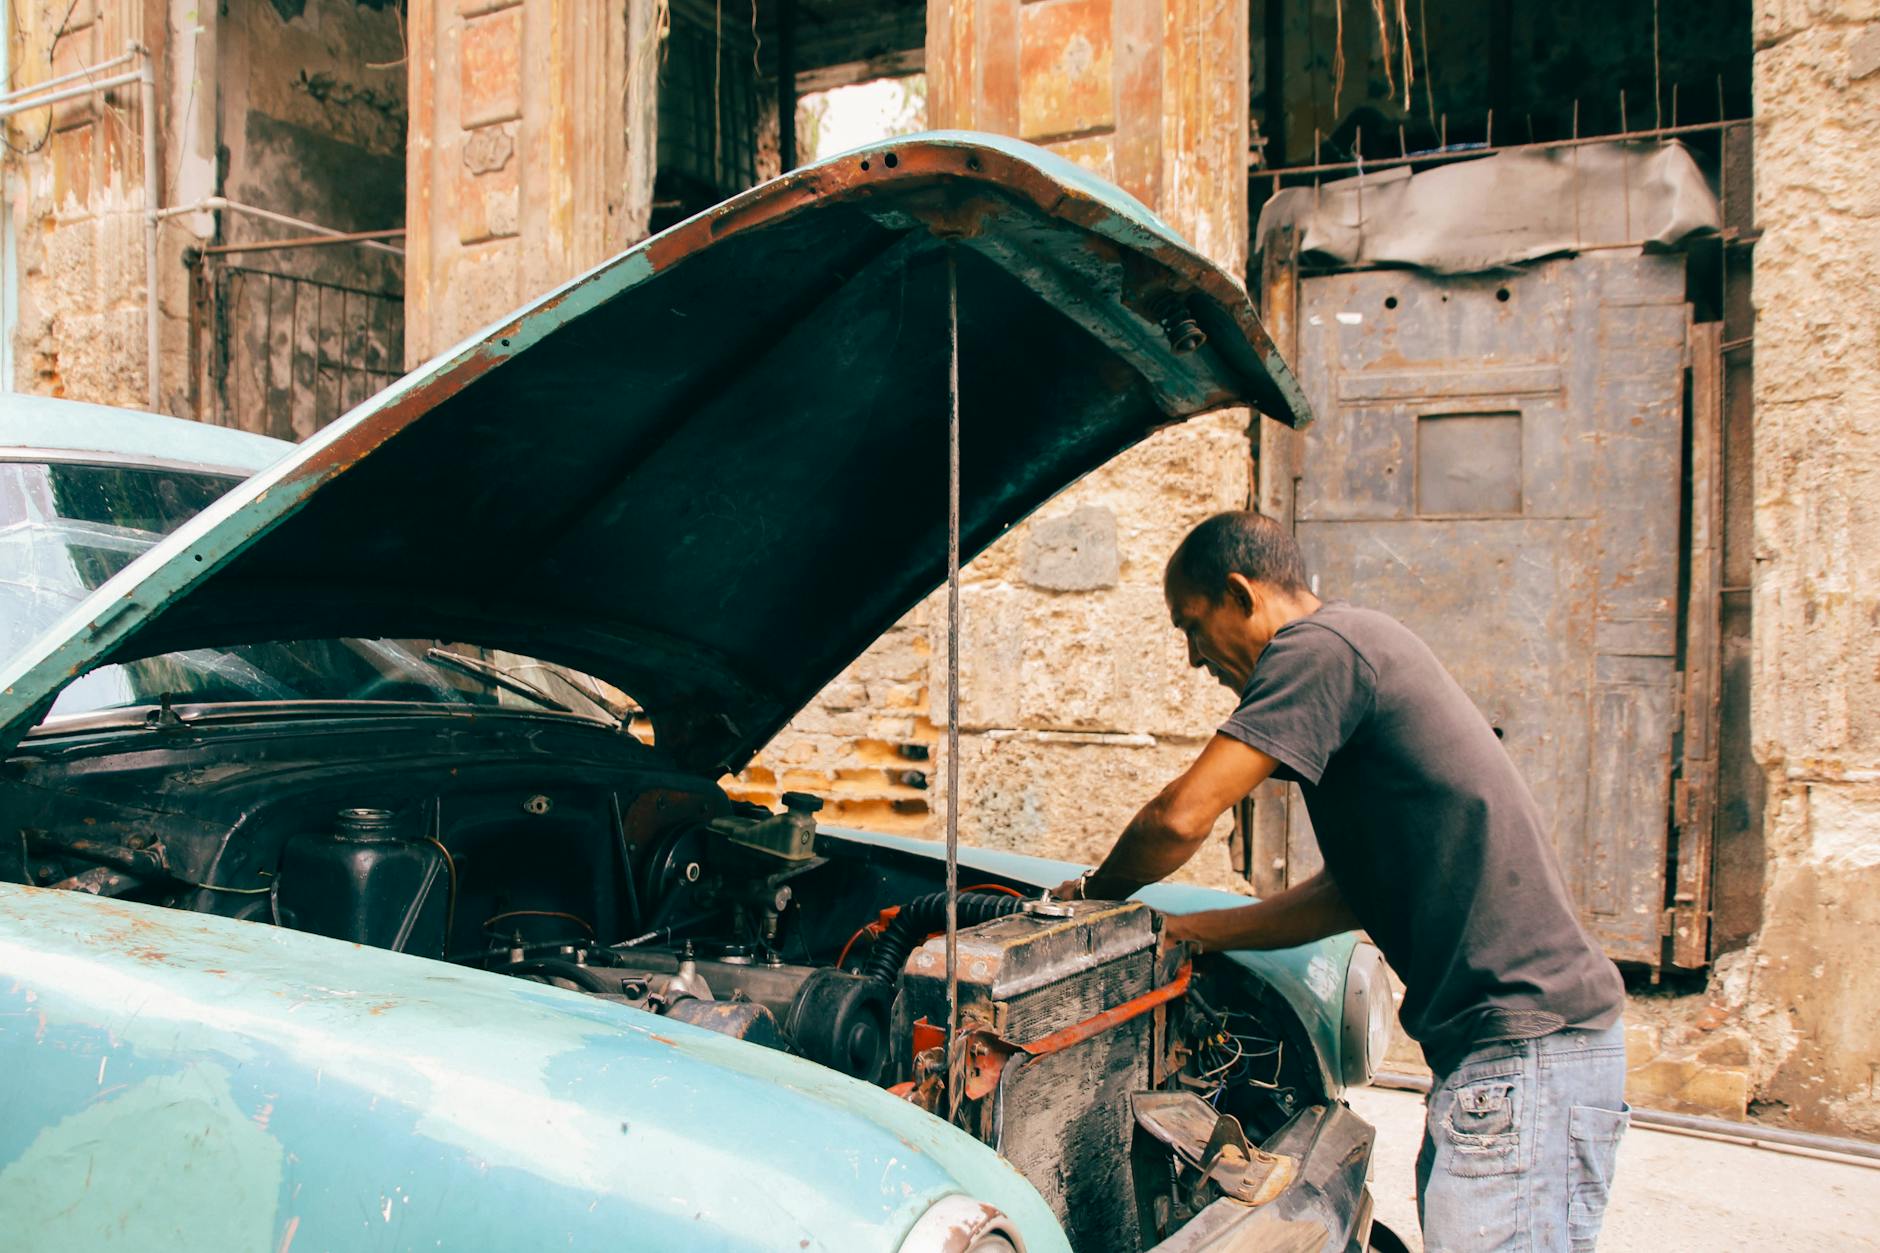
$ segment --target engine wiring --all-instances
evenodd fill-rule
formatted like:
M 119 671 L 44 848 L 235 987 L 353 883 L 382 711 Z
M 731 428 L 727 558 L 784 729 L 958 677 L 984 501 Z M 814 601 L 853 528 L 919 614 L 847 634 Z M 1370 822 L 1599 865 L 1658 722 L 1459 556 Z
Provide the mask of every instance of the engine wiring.
M 1296 1103 L 1296 1093 L 1282 1082 L 1285 1064 L 1284 1041 L 1267 1035 L 1257 1015 L 1241 1010 L 1218 1011 L 1191 993 L 1191 1004 L 1204 1024 L 1196 1043 L 1192 1081 L 1197 1089 L 1205 1090 L 1204 1100 L 1217 1109 L 1224 1094 L 1237 1085 L 1272 1093 L 1287 1109 Z M 1236 1027 L 1239 1022 L 1252 1024 L 1251 1029 Z
M 838 970 L 845 969 L 848 957 L 855 943 L 865 935 L 873 937 L 878 936 L 880 931 L 880 923 L 872 922 L 862 926 L 847 941 L 842 948 L 835 964 Z
M 592 923 L 577 915 L 562 911 L 530 909 L 519 909 L 501 912 L 485 919 L 480 928 L 487 933 L 496 923 L 513 918 L 523 917 L 557 919 L 573 922 L 582 927 L 590 938 L 597 938 L 598 933 Z
M 425 837 L 425 842 L 435 847 L 442 854 L 448 877 L 448 888 L 445 933 L 447 939 L 454 934 L 454 929 L 458 890 L 458 873 L 455 860 L 449 850 L 438 837 L 434 834 Z

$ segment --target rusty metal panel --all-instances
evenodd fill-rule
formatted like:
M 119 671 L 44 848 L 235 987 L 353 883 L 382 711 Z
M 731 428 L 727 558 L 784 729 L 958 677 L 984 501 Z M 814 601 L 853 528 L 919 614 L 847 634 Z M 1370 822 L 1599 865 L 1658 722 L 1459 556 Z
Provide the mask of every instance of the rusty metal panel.
M 1307 839 L 1310 855 L 1296 862 L 1292 855 L 1291 786 L 1269 779 L 1237 808 L 1236 825 L 1242 841 L 1241 870 L 1259 895 L 1270 895 L 1310 875 L 1317 848 Z M 1294 525 L 1294 500 L 1303 436 L 1293 428 L 1264 416 L 1256 416 L 1251 424 L 1255 465 L 1252 481 L 1253 507 L 1289 527 Z M 1260 313 L 1279 353 L 1288 361 L 1298 361 L 1300 278 L 1296 238 L 1291 225 L 1278 227 L 1261 252 Z
M 1297 362 L 1319 423 L 1306 435 L 1296 503 L 1297 530 L 1322 596 L 1345 598 L 1392 613 L 1425 638 L 1489 720 L 1535 795 L 1585 923 L 1614 958 L 1654 965 L 1661 961 L 1673 735 L 1679 718 L 1676 654 L 1683 375 L 1687 321 L 1682 258 L 1610 253 L 1548 262 L 1513 275 L 1439 279 L 1399 270 L 1317 275 L 1302 281 Z M 1287 880 L 1296 882 L 1320 863 L 1302 805 L 1288 815 Z
M 1722 324 L 1713 322 L 1691 328 L 1689 574 L 1685 616 L 1683 740 L 1680 774 L 1674 793 L 1674 820 L 1678 835 L 1672 921 L 1672 964 L 1682 968 L 1701 968 L 1709 958 L 1711 866 L 1718 790 L 1722 604 L 1723 400 Z

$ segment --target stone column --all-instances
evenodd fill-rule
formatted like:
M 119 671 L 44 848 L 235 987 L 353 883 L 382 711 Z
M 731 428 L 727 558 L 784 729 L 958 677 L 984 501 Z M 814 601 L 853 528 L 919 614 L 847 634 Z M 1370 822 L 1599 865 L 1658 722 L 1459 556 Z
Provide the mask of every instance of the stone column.
M 969 843 L 1086 860 L 1100 856 L 1138 806 L 1187 765 L 1233 702 L 1230 695 L 1185 666 L 1185 649 L 1169 624 L 1161 593 L 1162 564 L 1185 530 L 1213 511 L 1245 506 L 1250 496 L 1247 412 L 1204 417 L 1158 435 L 1075 486 L 966 567 L 963 594 L 961 837 Z M 1037 142 L 1129 190 L 1231 273 L 1242 274 L 1246 262 L 1247 7 L 1186 0 L 931 0 L 928 13 L 929 126 L 993 131 Z M 834 820 L 934 835 L 938 830 L 930 785 L 945 777 L 937 762 L 945 713 L 943 612 L 921 606 L 799 716 L 743 780 L 744 793 L 762 801 L 793 785 L 828 795 Z M 1197 857 L 1186 877 L 1230 885 L 1224 818 L 1218 841 Z
M 413 367 L 522 304 L 615 254 L 644 235 L 650 211 L 656 135 L 655 88 L 658 53 L 654 0 L 411 0 L 410 125 L 408 152 L 406 360 Z
M 1752 736 L 1768 778 L 1767 869 L 1763 929 L 1749 951 L 1719 961 L 1718 999 L 1740 1007 L 1756 1038 L 1755 1097 L 1800 1125 L 1871 1136 L 1880 1133 L 1874 1024 L 1880 1021 L 1880 970 L 1871 957 L 1880 942 L 1880 562 L 1880 275 L 1880 9 L 1859 0 L 1758 0 L 1755 19 L 1756 203 L 1761 238 L 1755 249 L 1755 607 Z

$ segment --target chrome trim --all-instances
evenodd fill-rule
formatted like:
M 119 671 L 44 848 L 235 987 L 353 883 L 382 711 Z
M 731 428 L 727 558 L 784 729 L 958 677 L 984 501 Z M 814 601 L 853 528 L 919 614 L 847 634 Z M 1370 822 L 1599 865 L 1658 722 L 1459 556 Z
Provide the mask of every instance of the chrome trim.
M 231 486 L 254 475 L 261 468 L 249 469 L 233 466 L 177 460 L 141 454 L 128 454 L 97 450 L 42 448 L 18 446 L 0 446 L 0 462 L 39 464 L 80 464 L 208 474 L 233 479 Z
M 952 1194 L 934 1203 L 915 1223 L 898 1247 L 898 1253 L 982 1253 L 995 1247 L 990 1241 L 1001 1240 L 1016 1253 L 1025 1253 L 1025 1243 L 1012 1221 L 994 1207 L 961 1194 Z
M 1388 971 L 1380 950 L 1368 942 L 1360 941 L 1349 954 L 1342 1001 L 1340 1028 L 1340 1077 L 1346 1086 L 1355 1087 L 1369 1084 L 1382 1062 L 1383 1049 L 1372 1055 L 1372 1031 L 1374 1015 L 1395 1013 Z M 1389 1048 L 1389 1019 L 1385 1018 L 1385 1049 Z

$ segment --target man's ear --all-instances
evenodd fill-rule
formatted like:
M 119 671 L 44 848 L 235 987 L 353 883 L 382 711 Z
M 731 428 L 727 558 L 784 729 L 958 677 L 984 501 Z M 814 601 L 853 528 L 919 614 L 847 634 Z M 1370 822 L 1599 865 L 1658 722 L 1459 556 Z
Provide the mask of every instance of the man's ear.
M 1226 602 L 1243 614 L 1250 617 L 1256 612 L 1263 600 L 1262 590 L 1253 581 L 1238 573 L 1230 572 L 1227 576 L 1227 584 L 1225 590 Z

